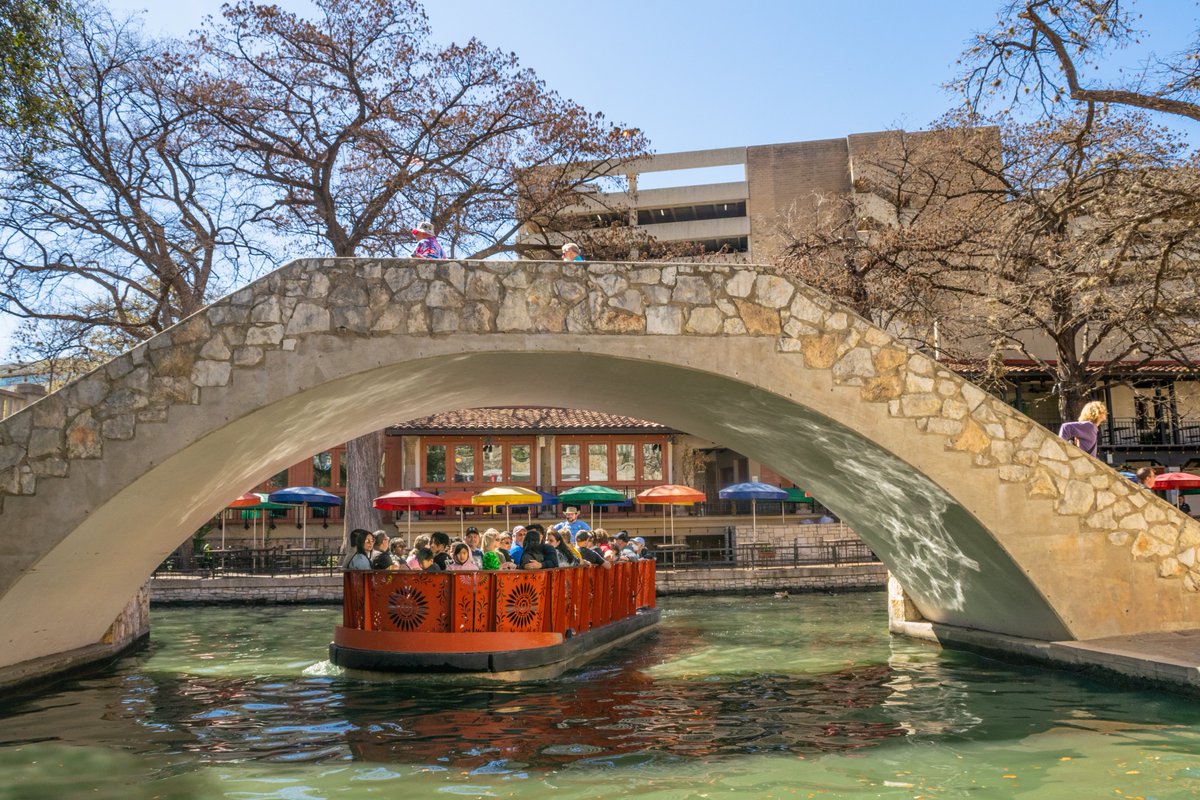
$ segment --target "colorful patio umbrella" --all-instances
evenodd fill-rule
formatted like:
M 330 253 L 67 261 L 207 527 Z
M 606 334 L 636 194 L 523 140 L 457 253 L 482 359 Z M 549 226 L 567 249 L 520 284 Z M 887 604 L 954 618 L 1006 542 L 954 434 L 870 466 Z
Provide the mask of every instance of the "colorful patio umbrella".
M 259 517 L 258 511 L 284 510 L 296 507 L 289 504 L 269 502 L 267 494 L 250 492 L 244 494 L 229 504 L 226 508 L 236 508 L 242 511 L 244 519 L 247 512 L 255 512 L 251 518 L 254 526 L 252 530 L 252 546 L 256 546 L 257 521 Z M 222 515 L 222 537 L 221 548 L 225 548 L 225 514 L 223 510 Z M 265 542 L 266 523 L 264 519 L 264 540 Z
M 591 503 L 592 517 L 592 522 L 595 523 L 596 503 L 619 503 L 627 499 L 624 493 L 618 490 L 600 485 L 585 485 L 560 493 L 558 500 L 567 503 Z M 601 510 L 601 525 L 602 523 L 602 508 Z
M 1159 491 L 1189 489 L 1200 488 L 1200 476 L 1184 472 L 1165 472 L 1155 476 L 1150 485 L 1153 490 Z
M 374 508 L 384 510 L 401 510 L 409 512 L 407 516 L 407 536 L 411 543 L 411 511 L 435 510 L 446 506 L 445 500 L 440 496 L 419 490 L 400 490 L 375 498 L 373 504 Z
M 474 495 L 472 499 L 475 505 L 488 506 L 504 505 L 506 518 L 505 528 L 509 530 L 509 507 L 513 505 L 539 505 L 542 501 L 542 495 L 535 491 L 518 487 L 496 487 Z
M 785 490 L 787 494 L 785 502 L 798 503 L 806 503 L 815 504 L 815 498 L 805 490 L 798 487 L 790 487 Z M 786 522 L 785 511 L 781 503 L 781 522 Z
M 300 487 L 290 487 L 278 490 L 268 495 L 268 500 L 277 503 L 287 503 L 301 506 L 302 522 L 302 547 L 306 547 L 307 506 L 332 506 L 341 505 L 342 501 L 338 496 L 316 487 L 306 486 Z
M 758 499 L 771 500 L 787 500 L 789 492 L 781 488 L 756 481 L 751 481 L 728 486 L 720 490 L 718 494 L 721 499 L 745 500 L 750 499 L 752 508 L 752 528 L 757 542 L 756 529 L 756 504 Z
M 476 504 L 473 499 L 474 495 L 471 491 L 457 490 L 448 492 L 439 496 L 444 502 L 445 507 L 454 507 L 458 509 L 457 513 L 460 519 L 460 536 L 465 535 L 465 521 L 462 509 L 468 507 L 474 507 Z
M 664 504 L 664 521 L 670 508 L 670 532 L 671 544 L 674 545 L 673 505 L 688 505 L 704 501 L 708 498 L 704 493 L 690 487 L 675 485 L 660 485 L 640 492 L 636 496 L 639 503 L 648 504 Z

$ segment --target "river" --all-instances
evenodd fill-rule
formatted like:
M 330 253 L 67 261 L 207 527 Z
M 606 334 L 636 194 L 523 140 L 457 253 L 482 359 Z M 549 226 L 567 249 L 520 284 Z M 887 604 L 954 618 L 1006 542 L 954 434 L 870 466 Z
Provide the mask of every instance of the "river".
M 887 636 L 883 595 L 874 594 L 666 598 L 662 623 L 653 634 L 556 680 L 532 685 L 497 685 L 439 678 L 370 684 L 338 678 L 324 658 L 340 610 L 325 606 L 154 610 L 152 645 L 106 669 L 73 676 L 42 691 L 6 697 L 0 709 L 0 798 L 215 798 L 302 800 L 331 797 L 710 798 L 1190 798 L 1200 795 L 1200 702 L 1157 691 L 1118 688 L 1068 673 L 1014 665 Z

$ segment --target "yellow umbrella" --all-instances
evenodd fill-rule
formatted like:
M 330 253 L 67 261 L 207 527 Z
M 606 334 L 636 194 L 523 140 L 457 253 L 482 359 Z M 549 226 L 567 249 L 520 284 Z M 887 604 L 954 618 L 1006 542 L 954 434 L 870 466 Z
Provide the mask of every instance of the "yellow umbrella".
M 542 497 L 538 492 L 518 487 L 494 487 L 472 497 L 472 502 L 477 505 L 484 506 L 494 506 L 501 505 L 505 506 L 506 518 L 505 528 L 509 529 L 509 507 L 513 505 L 534 505 L 542 503 Z

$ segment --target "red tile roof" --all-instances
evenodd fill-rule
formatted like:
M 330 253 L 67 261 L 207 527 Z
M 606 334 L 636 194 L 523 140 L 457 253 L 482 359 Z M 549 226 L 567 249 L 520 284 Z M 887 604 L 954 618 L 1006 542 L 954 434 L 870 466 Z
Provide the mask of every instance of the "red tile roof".
M 392 425 L 388 430 L 394 434 L 410 434 L 466 431 L 484 433 L 497 433 L 534 431 L 547 433 L 570 432 L 580 433 L 593 432 L 626 432 L 669 433 L 673 430 L 657 423 L 630 417 L 580 409 L 541 407 L 498 407 L 455 410 Z

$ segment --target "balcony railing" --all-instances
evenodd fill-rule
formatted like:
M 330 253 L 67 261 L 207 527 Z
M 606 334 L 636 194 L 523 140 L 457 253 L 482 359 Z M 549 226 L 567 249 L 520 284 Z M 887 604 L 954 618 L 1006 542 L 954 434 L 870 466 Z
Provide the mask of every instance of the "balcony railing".
M 1135 450 L 1151 448 L 1171 448 L 1200 447 L 1200 418 L 1180 418 L 1177 425 L 1168 420 L 1157 421 L 1133 417 L 1115 417 L 1100 426 L 1100 448 L 1114 450 Z M 1057 432 L 1062 423 L 1057 416 L 1034 417 L 1037 422 L 1052 431 Z

